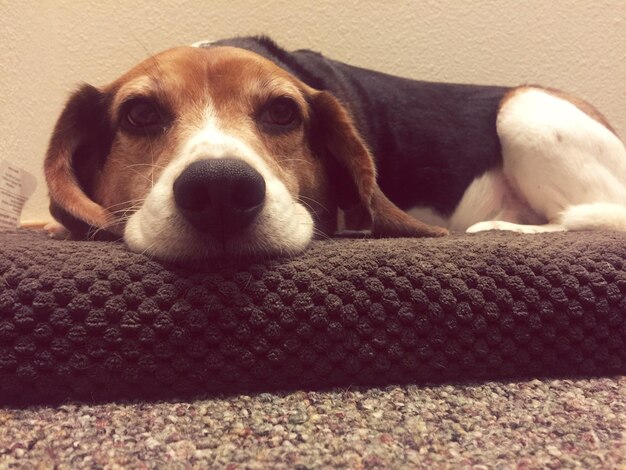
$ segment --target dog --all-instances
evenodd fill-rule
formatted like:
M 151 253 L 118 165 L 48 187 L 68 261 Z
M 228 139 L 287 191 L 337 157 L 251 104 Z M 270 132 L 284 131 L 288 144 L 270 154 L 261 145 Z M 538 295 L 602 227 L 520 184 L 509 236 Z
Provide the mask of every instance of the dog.
M 435 83 L 412 80 L 347 65 L 309 50 L 287 51 L 266 37 L 240 37 L 171 49 L 149 58 L 104 88 L 83 85 L 70 97 L 53 131 L 44 166 L 51 201 L 50 212 L 76 238 L 123 239 L 131 250 L 169 261 L 206 260 L 216 257 L 295 255 L 305 249 L 313 237 L 332 236 L 338 229 L 338 213 L 345 214 L 345 229 L 368 229 L 374 237 L 436 237 L 456 232 L 498 229 L 527 233 L 601 229 L 626 230 L 626 149 L 607 119 L 587 102 L 555 89 L 531 85 L 506 87 Z

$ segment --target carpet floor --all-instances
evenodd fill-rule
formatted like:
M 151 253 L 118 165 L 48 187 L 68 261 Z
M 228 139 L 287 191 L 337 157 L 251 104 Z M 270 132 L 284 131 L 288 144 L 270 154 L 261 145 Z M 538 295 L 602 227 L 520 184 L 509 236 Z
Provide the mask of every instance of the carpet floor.
M 345 389 L 321 392 L 302 392 L 214 397 L 188 402 L 133 403 L 91 405 L 73 405 L 0 410 L 0 468 L 60 468 L 225 468 L 229 469 L 388 468 L 516 468 L 626 468 L 626 377 L 575 380 L 540 380 L 457 385 L 391 387 L 383 389 Z

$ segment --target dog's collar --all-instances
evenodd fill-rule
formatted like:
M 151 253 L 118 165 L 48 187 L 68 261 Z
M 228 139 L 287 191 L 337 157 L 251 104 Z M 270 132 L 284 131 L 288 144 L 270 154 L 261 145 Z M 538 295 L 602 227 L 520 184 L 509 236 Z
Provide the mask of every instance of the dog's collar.
M 209 48 L 212 44 L 216 42 L 217 41 L 211 40 L 203 40 L 201 41 L 196 42 L 192 44 L 191 43 L 191 47 L 202 48 Z

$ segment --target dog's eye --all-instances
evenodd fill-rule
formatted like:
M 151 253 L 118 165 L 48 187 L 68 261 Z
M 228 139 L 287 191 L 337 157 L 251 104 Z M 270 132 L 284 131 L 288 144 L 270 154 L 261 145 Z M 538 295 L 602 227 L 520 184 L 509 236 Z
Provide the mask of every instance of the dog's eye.
M 153 132 L 157 132 L 163 129 L 165 124 L 163 115 L 155 104 L 148 100 L 143 98 L 137 98 L 131 100 L 124 105 L 122 112 L 122 118 L 121 125 L 127 130 L 133 132 L 145 132 L 149 133 Z
M 270 102 L 265 111 L 263 119 L 267 124 L 286 127 L 295 123 L 299 119 L 298 106 L 292 99 L 285 97 L 281 97 Z
M 136 103 L 133 103 L 128 110 L 127 119 L 130 124 L 136 127 L 149 127 L 158 124 L 161 120 L 160 115 L 156 108 L 151 103 L 144 101 L 140 101 Z

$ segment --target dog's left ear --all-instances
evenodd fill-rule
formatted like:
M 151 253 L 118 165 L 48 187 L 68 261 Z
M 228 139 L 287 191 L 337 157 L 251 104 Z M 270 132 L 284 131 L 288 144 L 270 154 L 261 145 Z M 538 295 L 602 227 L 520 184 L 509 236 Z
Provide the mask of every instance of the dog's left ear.
M 327 92 L 315 92 L 310 99 L 313 112 L 312 123 L 312 137 L 315 147 L 326 159 L 331 184 L 336 194 L 340 208 L 351 211 L 365 210 L 371 220 L 371 234 L 376 237 L 430 237 L 446 235 L 448 230 L 423 223 L 408 215 L 387 198 L 377 184 L 376 169 L 373 157 L 356 129 L 348 112 L 333 95 Z
M 44 166 L 45 175 L 50 197 L 50 213 L 76 238 L 86 238 L 97 232 L 99 239 L 119 238 L 105 231 L 115 232 L 114 221 L 112 214 L 92 199 L 91 194 L 97 175 L 110 151 L 113 133 L 108 113 L 108 99 L 106 94 L 89 85 L 84 85 L 72 95 L 57 122 L 51 138 Z

